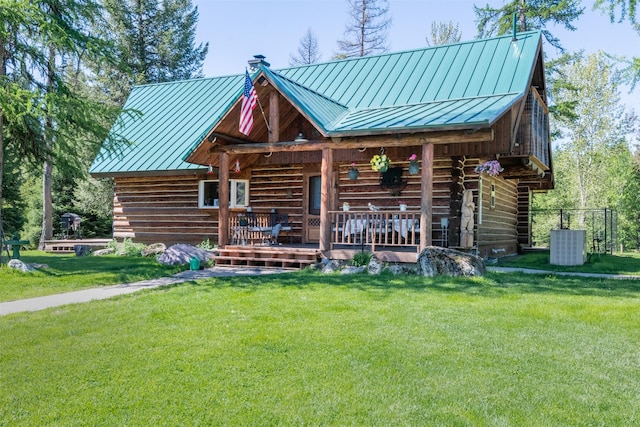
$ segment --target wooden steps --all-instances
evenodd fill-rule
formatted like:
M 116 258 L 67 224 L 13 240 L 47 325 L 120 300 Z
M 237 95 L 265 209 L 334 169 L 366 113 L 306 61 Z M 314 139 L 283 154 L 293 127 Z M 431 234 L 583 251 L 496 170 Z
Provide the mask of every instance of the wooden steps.
M 218 249 L 218 254 L 214 258 L 216 265 L 220 266 L 257 267 L 266 267 L 292 269 L 301 269 L 318 262 L 320 255 L 318 249 L 306 248 L 296 248 L 276 246 L 228 246 L 222 249 Z

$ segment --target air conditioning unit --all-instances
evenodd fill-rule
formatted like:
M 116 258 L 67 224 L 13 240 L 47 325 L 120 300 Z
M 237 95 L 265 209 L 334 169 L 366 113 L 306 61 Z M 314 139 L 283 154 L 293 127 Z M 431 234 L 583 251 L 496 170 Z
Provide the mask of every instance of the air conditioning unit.
M 563 265 L 567 266 L 574 265 L 582 265 L 587 261 L 586 230 L 562 230 L 551 230 L 550 247 L 550 263 L 553 265 Z

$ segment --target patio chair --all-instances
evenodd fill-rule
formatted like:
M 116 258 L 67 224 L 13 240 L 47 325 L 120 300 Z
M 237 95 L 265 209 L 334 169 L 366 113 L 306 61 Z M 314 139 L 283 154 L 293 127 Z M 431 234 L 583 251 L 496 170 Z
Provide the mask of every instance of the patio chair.
M 291 245 L 293 242 L 292 227 L 289 223 L 288 214 L 270 213 L 270 225 L 272 228 L 272 233 L 276 226 L 279 225 L 278 234 L 281 232 L 285 232 L 289 235 Z M 277 243 L 277 235 L 274 242 Z M 274 240 L 272 237 L 271 242 L 272 240 L 272 244 Z

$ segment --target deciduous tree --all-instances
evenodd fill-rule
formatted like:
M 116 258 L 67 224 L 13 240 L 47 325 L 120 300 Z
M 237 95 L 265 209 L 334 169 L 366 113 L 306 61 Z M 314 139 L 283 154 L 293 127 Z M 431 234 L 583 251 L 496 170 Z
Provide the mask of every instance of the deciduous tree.
M 462 34 L 459 29 L 459 23 L 454 24 L 451 20 L 447 23 L 443 22 L 436 23 L 435 21 L 431 23 L 431 38 L 427 37 L 426 40 L 427 46 L 436 46 L 453 43 L 457 43 L 461 40 Z
M 554 151 L 554 163 L 556 188 L 549 194 L 537 197 L 538 202 L 547 206 L 584 209 L 611 208 L 618 211 L 620 226 L 632 224 L 640 211 L 640 207 L 631 208 L 624 200 L 637 178 L 633 168 L 634 162 L 628 139 L 637 132 L 634 116 L 627 112 L 620 99 L 619 90 L 621 80 L 613 62 L 602 51 L 561 65 L 561 70 L 571 90 L 558 86 L 554 87 L 554 96 L 575 103 L 575 114 L 572 118 L 557 116 L 553 124 L 563 131 Z M 626 246 L 638 236 L 631 238 L 632 232 L 628 226 L 620 236 L 624 237 Z

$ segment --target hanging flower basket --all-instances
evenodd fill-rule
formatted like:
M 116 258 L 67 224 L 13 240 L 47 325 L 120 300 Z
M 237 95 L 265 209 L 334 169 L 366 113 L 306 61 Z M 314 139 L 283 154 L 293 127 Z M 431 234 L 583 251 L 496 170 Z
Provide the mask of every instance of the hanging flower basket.
M 381 154 L 377 154 L 372 157 L 370 161 L 371 168 L 376 172 L 384 173 L 388 170 L 390 163 L 389 157 L 386 154 L 382 153 Z
M 348 176 L 350 180 L 355 180 L 357 179 L 359 175 L 359 171 L 357 168 L 355 163 L 353 162 L 352 162 L 348 171 Z
M 419 173 L 419 165 L 417 161 L 417 157 L 416 154 L 412 154 L 409 158 L 409 162 L 410 161 L 408 170 L 410 175 L 415 175 Z
M 476 166 L 474 170 L 478 173 L 484 173 L 491 176 L 496 176 L 500 174 L 504 169 L 497 160 L 491 160 Z

